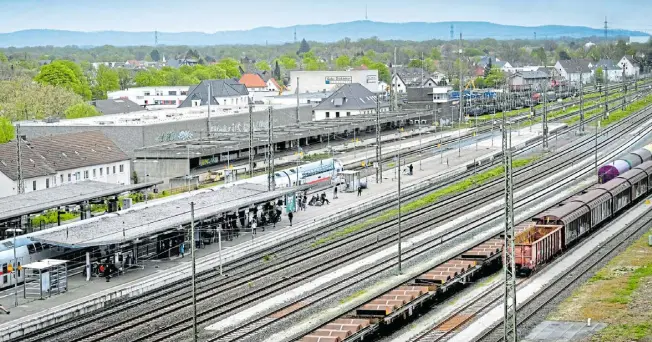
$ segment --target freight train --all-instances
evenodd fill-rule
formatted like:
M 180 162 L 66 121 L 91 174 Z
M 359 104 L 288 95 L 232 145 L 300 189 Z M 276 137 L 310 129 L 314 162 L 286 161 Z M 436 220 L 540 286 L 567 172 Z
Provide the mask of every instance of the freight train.
M 648 145 L 644 150 L 647 156 L 647 161 L 629 165 L 635 165 L 629 169 L 616 175 L 608 181 L 594 186 L 583 192 L 533 217 L 531 221 L 522 223 L 515 236 L 515 259 L 517 274 L 521 276 L 528 276 L 539 267 L 551 260 L 554 256 L 597 228 L 605 221 L 616 216 L 629 206 L 639 201 L 652 191 L 652 160 L 649 160 L 652 153 L 646 149 L 652 146 Z M 622 162 L 631 162 L 640 156 L 642 150 L 637 150 L 623 158 Z
M 622 174 L 643 163 L 652 160 L 652 144 L 649 144 L 640 149 L 636 150 L 621 158 L 601 166 L 598 171 L 598 182 L 601 184 L 608 182 Z

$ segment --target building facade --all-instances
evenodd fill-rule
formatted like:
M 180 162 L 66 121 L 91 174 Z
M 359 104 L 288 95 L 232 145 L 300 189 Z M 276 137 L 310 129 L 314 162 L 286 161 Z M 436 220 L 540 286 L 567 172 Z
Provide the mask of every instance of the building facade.
M 289 88 L 292 92 L 296 92 L 297 88 L 297 78 L 299 78 L 299 93 L 314 92 L 326 92 L 333 91 L 345 84 L 351 84 L 356 83 L 361 85 L 371 92 L 378 92 L 378 70 L 350 70 L 348 71 L 290 71 L 290 77 Z
M 23 178 L 24 192 L 30 192 L 87 180 L 126 185 L 131 183 L 131 168 L 130 159 L 121 149 L 102 133 L 98 131 L 85 132 L 38 137 L 33 139 L 21 140 L 21 166 Z M 0 198 L 18 194 L 19 183 L 18 170 L 18 148 L 16 140 L 8 143 L 0 145 Z
M 327 98 L 313 108 L 313 121 L 325 120 L 364 114 L 376 113 L 377 107 L 377 95 L 362 85 L 357 83 L 353 84 L 347 84 L 343 85 Z M 387 103 L 381 103 L 380 108 L 382 112 L 390 110 Z
M 164 87 L 145 87 L 131 88 L 124 90 L 109 92 L 107 94 L 107 99 L 127 99 L 147 109 L 154 109 L 177 108 L 186 99 L 190 86 L 166 86 Z

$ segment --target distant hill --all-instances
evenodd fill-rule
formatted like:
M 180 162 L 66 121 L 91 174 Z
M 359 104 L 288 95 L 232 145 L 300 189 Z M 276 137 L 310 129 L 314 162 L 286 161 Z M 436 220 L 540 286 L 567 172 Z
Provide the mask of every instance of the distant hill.
M 323 25 L 302 25 L 278 28 L 272 27 L 262 27 L 240 31 L 222 31 L 213 33 L 191 32 L 181 32 L 173 33 L 159 32 L 159 43 L 166 45 L 189 45 L 193 46 L 239 44 L 279 44 L 293 41 L 295 28 L 298 40 L 304 38 L 309 41 L 332 42 L 348 37 L 354 40 L 376 36 L 383 40 L 409 40 L 420 41 L 434 39 L 450 39 L 450 24 L 454 25 L 456 39 L 462 31 L 464 39 L 480 39 L 485 38 L 504 39 L 532 39 L 535 31 L 539 39 L 567 37 L 578 37 L 603 36 L 603 30 L 589 27 L 552 25 L 533 27 L 502 25 L 486 22 L 444 22 L 430 23 L 422 22 L 400 23 L 388 23 L 368 21 L 349 22 Z M 0 47 L 44 46 L 48 45 L 57 46 L 75 45 L 80 46 L 99 46 L 104 45 L 125 46 L 152 45 L 154 32 L 132 32 L 110 31 L 87 32 L 35 29 L 0 34 Z M 622 30 L 609 30 L 610 36 L 649 36 L 646 32 Z

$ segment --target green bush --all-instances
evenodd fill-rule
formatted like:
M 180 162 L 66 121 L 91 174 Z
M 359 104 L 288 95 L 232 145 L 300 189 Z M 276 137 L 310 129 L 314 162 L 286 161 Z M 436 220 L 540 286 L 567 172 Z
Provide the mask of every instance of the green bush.
M 44 214 L 39 215 L 31 218 L 31 226 L 36 227 L 42 225 L 52 224 L 57 223 L 57 210 L 48 211 Z M 62 222 L 70 220 L 80 216 L 80 213 L 68 212 L 64 212 L 60 216 Z

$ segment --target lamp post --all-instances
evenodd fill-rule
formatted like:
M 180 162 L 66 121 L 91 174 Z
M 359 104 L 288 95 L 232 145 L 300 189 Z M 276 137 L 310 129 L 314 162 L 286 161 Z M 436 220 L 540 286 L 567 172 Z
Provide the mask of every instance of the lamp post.
M 400 156 L 402 144 L 401 139 L 399 139 L 398 160 L 398 166 L 399 170 L 398 173 L 398 181 L 397 185 L 398 189 L 398 244 L 398 274 L 400 275 L 402 272 L 402 262 L 401 257 L 402 259 L 401 240 L 401 169 L 400 171 L 401 165 L 401 154 Z

